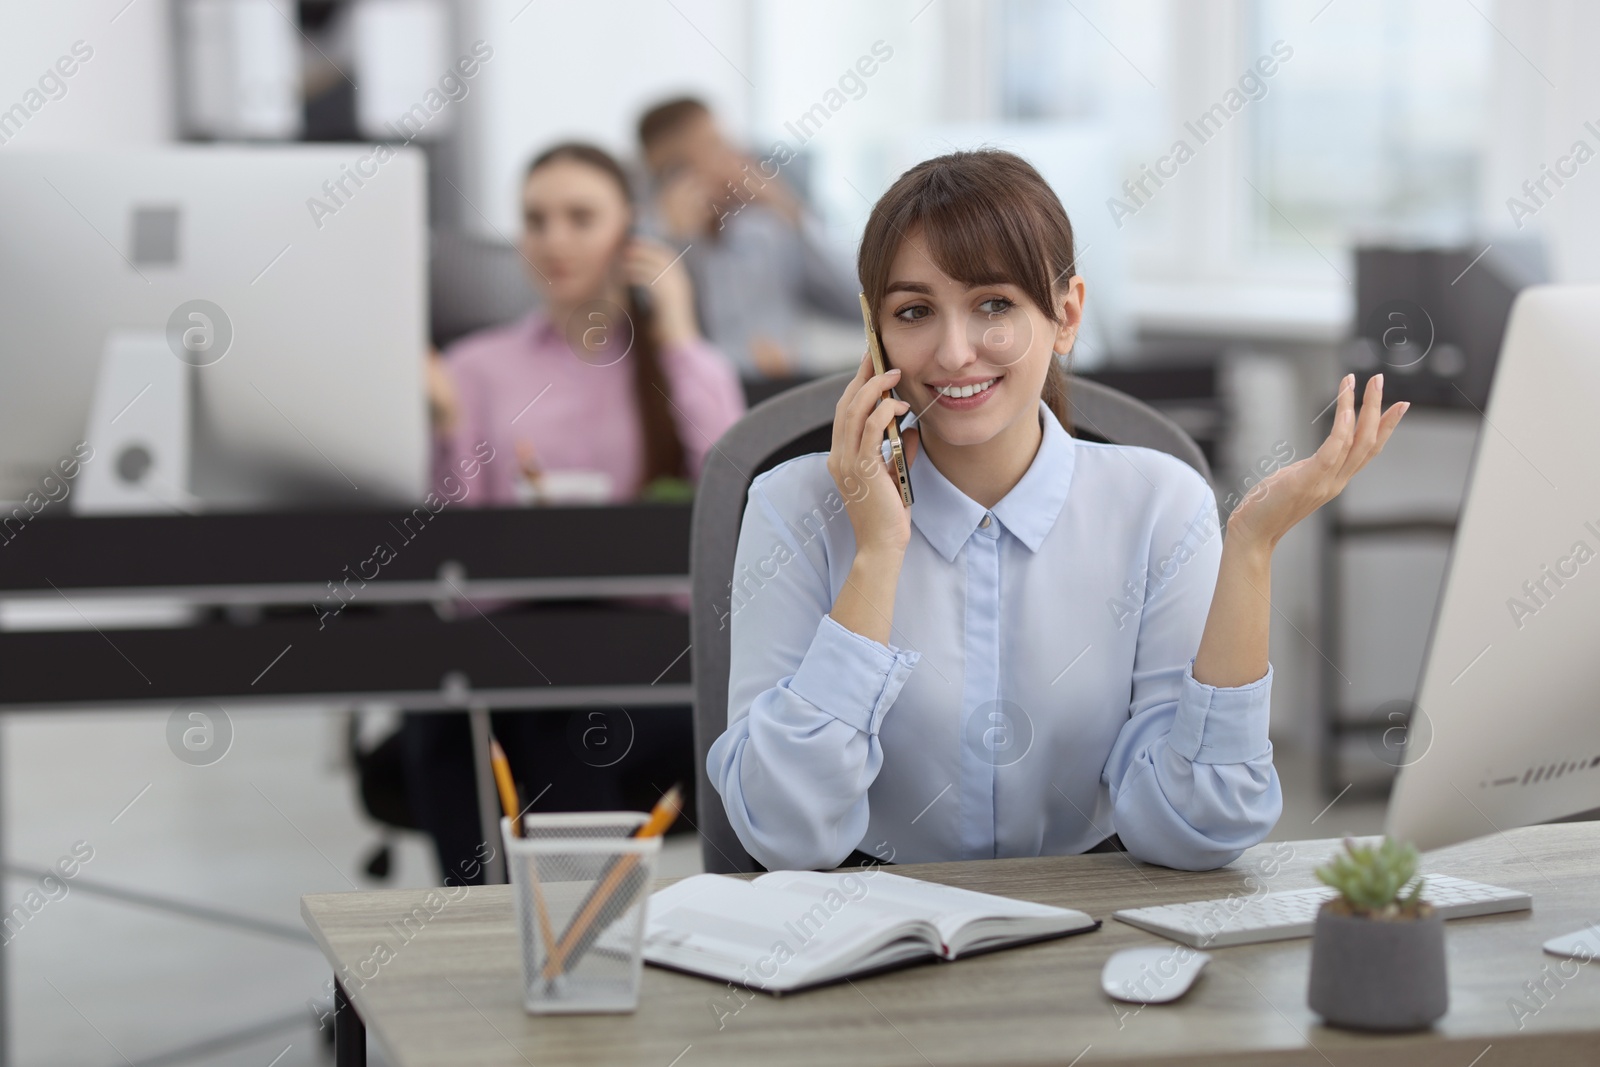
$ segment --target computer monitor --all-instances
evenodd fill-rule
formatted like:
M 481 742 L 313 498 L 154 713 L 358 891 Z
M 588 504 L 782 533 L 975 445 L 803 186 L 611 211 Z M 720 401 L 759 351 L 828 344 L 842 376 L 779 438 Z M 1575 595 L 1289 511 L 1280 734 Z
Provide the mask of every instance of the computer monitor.
M 1426 849 L 1600 808 L 1600 481 L 1594 464 L 1600 445 L 1600 286 L 1535 286 L 1521 292 L 1512 309 L 1433 626 L 1387 821 L 1387 833 Z
M 143 359 L 159 354 L 160 338 L 203 328 L 232 337 L 224 354 L 214 348 L 199 358 L 173 355 L 190 420 L 188 485 L 200 510 L 256 510 L 299 506 L 370 507 L 416 502 L 427 492 L 428 436 L 423 363 L 426 347 L 426 239 L 424 159 L 416 150 L 345 146 L 211 147 L 63 154 L 6 152 L 0 159 L 0 199 L 7 219 L 0 237 L 0 500 L 20 501 L 83 440 L 113 337 L 146 338 Z M 160 407 L 154 393 L 135 400 L 115 429 Z M 102 465 L 126 460 L 99 450 Z
M 1345 350 L 1352 369 L 1358 371 L 1358 390 L 1370 374 L 1386 373 L 1385 396 L 1395 401 L 1409 401 L 1414 405 L 1466 410 L 1485 406 L 1512 305 L 1520 289 L 1547 281 L 1543 245 L 1536 238 L 1498 240 L 1484 249 L 1481 243 L 1452 248 L 1357 247 L 1355 251 L 1356 343 Z

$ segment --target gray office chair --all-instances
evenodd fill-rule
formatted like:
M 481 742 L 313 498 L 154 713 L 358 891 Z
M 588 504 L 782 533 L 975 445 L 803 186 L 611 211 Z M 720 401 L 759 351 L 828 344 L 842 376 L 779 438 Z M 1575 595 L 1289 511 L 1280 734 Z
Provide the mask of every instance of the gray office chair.
M 844 372 L 791 389 L 756 406 L 722 436 L 706 460 L 695 497 L 691 534 L 692 616 L 691 620 L 698 824 L 705 870 L 718 873 L 748 872 L 762 869 L 744 849 L 728 820 L 722 799 L 706 775 L 706 757 L 712 743 L 726 729 L 730 655 L 729 629 L 723 626 L 718 608 L 733 573 L 736 548 L 749 485 L 757 475 L 793 457 L 830 449 L 835 405 L 854 372 Z M 1082 378 L 1072 378 L 1070 396 L 1074 437 L 1120 444 L 1144 446 L 1173 455 L 1198 470 L 1215 488 L 1208 462 L 1198 445 L 1172 420 L 1124 393 Z
M 453 229 L 434 229 L 430 235 L 429 282 L 431 341 L 441 350 L 467 333 L 516 320 L 536 305 L 536 295 L 528 280 L 526 263 L 514 245 Z

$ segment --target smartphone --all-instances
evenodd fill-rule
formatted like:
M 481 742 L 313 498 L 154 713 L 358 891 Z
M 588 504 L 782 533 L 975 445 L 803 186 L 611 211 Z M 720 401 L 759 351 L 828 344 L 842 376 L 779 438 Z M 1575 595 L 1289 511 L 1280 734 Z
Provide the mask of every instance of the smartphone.
M 891 460 L 896 474 L 896 479 L 904 506 L 908 508 L 914 503 L 907 464 L 897 422 L 892 420 L 887 425 L 886 432 L 890 445 Z M 869 303 L 863 291 L 859 296 L 869 354 L 875 375 L 885 373 L 887 367 Z M 892 390 L 885 390 L 882 395 L 886 399 L 892 396 Z
M 651 315 L 654 309 L 650 290 L 646 286 L 635 284 L 627 284 L 626 290 L 634 306 L 641 315 Z M 643 236 L 637 227 L 630 227 L 625 244 L 638 237 Z

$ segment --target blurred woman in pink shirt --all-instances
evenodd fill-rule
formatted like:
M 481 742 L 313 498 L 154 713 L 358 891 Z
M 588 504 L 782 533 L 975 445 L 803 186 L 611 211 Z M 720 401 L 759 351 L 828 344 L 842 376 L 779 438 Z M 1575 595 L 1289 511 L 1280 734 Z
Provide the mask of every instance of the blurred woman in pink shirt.
M 435 470 L 440 478 L 482 441 L 513 461 L 488 464 L 471 498 L 482 507 L 554 498 L 625 503 L 662 479 L 695 479 L 712 444 L 744 411 L 743 391 L 731 363 L 699 334 L 689 272 L 664 245 L 632 235 L 633 213 L 625 172 L 610 155 L 593 146 L 565 142 L 542 153 L 529 168 L 522 194 L 523 232 L 518 248 L 545 305 L 518 321 L 472 334 L 451 346 L 429 380 L 438 424 Z
M 435 427 L 434 469 L 436 483 L 485 442 L 495 450 L 464 505 L 501 506 L 540 502 L 623 503 L 697 478 L 712 444 L 744 413 L 743 391 L 733 366 L 700 335 L 688 270 L 666 247 L 635 235 L 633 206 L 625 172 L 609 154 L 591 145 L 568 142 L 543 151 L 529 166 L 521 195 L 523 227 L 518 247 L 543 306 L 517 321 L 457 340 L 430 368 L 429 389 Z M 672 707 L 632 716 L 636 735 L 629 757 L 610 767 L 592 767 L 568 747 L 568 712 L 496 713 L 493 727 L 538 811 L 589 810 L 624 807 L 626 780 L 694 780 L 689 709 Z M 482 879 L 465 877 L 481 847 L 467 721 L 457 713 L 408 713 L 403 749 L 412 813 L 434 838 L 445 881 L 454 884 Z

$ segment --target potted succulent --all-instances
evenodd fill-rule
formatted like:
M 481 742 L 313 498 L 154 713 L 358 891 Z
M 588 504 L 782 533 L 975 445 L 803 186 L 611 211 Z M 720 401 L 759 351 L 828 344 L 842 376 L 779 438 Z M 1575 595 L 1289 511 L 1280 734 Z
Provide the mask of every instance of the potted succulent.
M 1321 906 L 1314 927 L 1308 1003 L 1330 1025 L 1360 1029 L 1396 1031 L 1423 1029 L 1445 1014 L 1449 1006 L 1442 916 L 1421 896 L 1423 881 L 1417 876 L 1418 858 L 1416 847 L 1386 838 L 1379 845 L 1359 844 L 1347 837 L 1344 851 L 1316 870 L 1317 877 L 1340 894 Z

